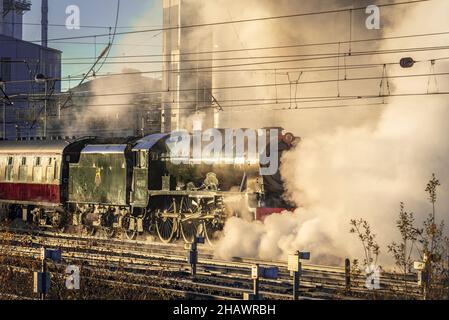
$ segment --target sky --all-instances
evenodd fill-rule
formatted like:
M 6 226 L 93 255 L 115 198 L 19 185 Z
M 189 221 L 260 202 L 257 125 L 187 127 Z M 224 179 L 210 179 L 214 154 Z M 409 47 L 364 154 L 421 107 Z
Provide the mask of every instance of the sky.
M 118 0 L 49 0 L 49 39 L 109 33 L 109 27 L 114 27 Z M 121 0 L 118 24 L 118 31 L 140 30 L 162 26 L 162 0 Z M 162 35 L 153 32 L 144 34 L 137 39 L 133 39 L 129 36 L 117 36 L 115 43 L 119 45 L 114 46 L 110 54 L 112 56 L 129 54 L 130 49 L 139 47 L 139 54 L 159 54 L 162 50 Z M 62 41 L 50 41 L 48 46 L 63 51 L 63 59 L 86 57 L 91 57 L 94 62 L 94 52 L 100 53 L 108 41 L 108 36 L 96 40 L 97 46 L 93 38 Z M 70 5 L 77 5 L 80 9 L 81 30 L 68 30 L 64 25 L 67 18 L 66 9 Z M 24 16 L 24 22 L 33 24 L 41 22 L 41 0 L 31 0 L 33 9 Z M 63 76 L 82 74 L 89 69 L 91 65 L 74 65 L 67 64 L 71 60 L 63 61 Z M 24 39 L 31 41 L 41 40 L 40 27 L 35 25 L 24 25 Z M 107 65 L 101 70 L 103 72 L 122 71 L 115 70 L 116 66 Z M 92 28 L 92 26 L 105 27 L 103 28 Z M 61 43 L 63 42 L 77 42 L 75 43 Z M 132 44 L 132 46 L 126 45 L 121 44 Z M 130 26 L 134 28 L 125 28 Z M 64 26 L 51 26 L 58 25 Z

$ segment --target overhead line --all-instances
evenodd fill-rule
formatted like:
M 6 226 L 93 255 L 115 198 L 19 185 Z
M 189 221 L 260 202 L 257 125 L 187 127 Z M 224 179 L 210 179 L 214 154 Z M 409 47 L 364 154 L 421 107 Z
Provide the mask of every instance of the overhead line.
M 449 75 L 449 72 L 445 72 L 441 73 L 427 73 L 423 74 L 403 75 L 383 76 L 369 77 L 347 78 L 346 80 L 340 79 L 317 80 L 313 81 L 303 81 L 298 82 L 298 85 L 312 84 L 327 83 L 339 82 L 360 81 L 365 81 L 387 79 L 405 78 L 409 78 L 435 76 L 442 76 Z M 199 90 L 196 88 L 189 88 L 185 89 L 171 90 L 169 91 L 165 90 L 161 90 L 146 92 L 137 92 L 115 93 L 85 95 L 81 94 L 92 91 L 77 92 L 73 92 L 74 97 L 77 95 L 82 98 L 91 97 L 122 96 L 133 95 L 151 95 L 164 93 L 179 92 L 187 92 Z M 258 88 L 268 87 L 283 86 L 289 86 L 291 85 L 290 81 L 285 83 L 280 83 L 258 84 L 252 85 L 230 86 L 221 87 L 203 88 L 212 91 L 219 90 L 241 89 Z M 66 93 L 54 94 L 57 95 L 66 95 Z M 40 96 L 43 94 L 36 94 L 35 96 Z
M 109 58 L 113 59 L 132 58 L 148 57 L 181 56 L 190 55 L 213 54 L 223 53 L 240 52 L 251 51 L 270 50 L 287 49 L 303 47 L 317 46 L 334 45 L 351 43 L 366 42 L 379 41 L 412 38 L 432 36 L 443 35 L 449 35 L 449 31 L 445 31 L 443 32 L 429 33 L 387 37 L 368 39 L 353 40 L 347 41 L 312 43 L 306 44 L 284 45 L 275 46 L 259 47 L 244 49 L 229 49 L 208 51 L 190 52 L 179 53 L 169 54 L 155 54 L 141 55 L 119 56 L 113 56 Z M 72 57 L 68 58 L 64 58 L 64 60 L 83 60 L 94 59 L 91 57 Z
M 404 93 L 385 95 L 347 96 L 335 97 L 328 97 L 329 99 L 323 101 L 355 100 L 358 101 L 369 99 L 383 99 L 393 97 L 406 97 L 429 96 L 444 96 L 449 95 L 449 91 L 444 92 L 432 93 Z M 350 104 L 342 105 L 334 105 L 310 107 L 298 107 L 286 108 L 270 109 L 276 111 L 289 111 L 302 110 L 325 109 L 336 109 L 360 106 L 384 105 L 388 105 L 388 103 L 383 101 L 380 103 L 375 103 L 363 104 L 355 105 L 357 104 L 349 105 Z M 223 106 L 223 112 L 229 111 L 227 109 L 239 108 L 246 107 L 270 107 L 282 105 L 288 105 L 290 102 L 281 102 L 283 103 L 248 104 L 244 104 Z M 174 109 L 187 110 L 191 110 L 195 109 L 194 105 L 193 107 L 180 107 Z M 200 111 L 210 109 L 216 109 L 216 106 L 209 106 L 198 109 Z M 253 110 L 239 110 L 237 111 L 233 110 L 229 112 L 250 112 Z M 85 107 L 84 105 L 79 107 Z
M 433 46 L 431 47 L 398 48 L 394 49 L 377 50 L 367 51 L 357 51 L 350 53 L 340 53 L 336 52 L 326 53 L 314 53 L 306 54 L 284 55 L 259 56 L 249 57 L 239 57 L 217 58 L 182 60 L 183 63 L 198 62 L 223 61 L 246 60 L 275 59 L 283 58 L 306 57 L 311 57 L 300 60 L 303 61 L 325 59 L 329 59 L 345 57 L 353 57 L 369 55 L 398 54 L 397 53 L 430 51 L 449 50 L 449 46 Z M 146 60 L 144 61 L 120 61 L 106 62 L 109 64 L 137 64 L 160 63 L 169 63 L 173 61 L 169 60 Z M 88 62 L 63 62 L 62 65 L 81 65 L 92 64 Z M 264 61 L 269 63 L 271 61 Z
M 254 18 L 234 20 L 232 21 L 222 21 L 198 24 L 175 26 L 177 27 L 166 27 L 149 29 L 123 32 L 118 32 L 117 35 L 125 35 L 172 30 L 186 29 L 215 26 L 231 24 L 266 21 L 282 19 L 295 18 L 307 16 L 332 14 L 351 11 L 366 10 L 366 5 L 361 7 L 358 7 L 346 9 L 338 9 L 321 11 L 304 13 L 300 13 L 267 17 Z M 67 40 L 105 37 L 109 37 L 109 33 L 105 34 L 97 34 L 81 36 L 64 37 L 60 38 L 49 39 L 49 41 Z M 405 5 L 421 3 L 432 1 L 433 0 L 412 0 L 412 1 L 378 4 L 376 6 L 380 8 L 385 7 Z M 34 40 L 28 42 L 39 42 L 42 40 Z
M 175 74 L 182 73 L 199 73 L 206 72 L 211 73 L 236 72 L 263 72 L 270 71 L 274 73 L 276 71 L 286 70 L 306 73 L 309 72 L 327 72 L 341 70 L 350 70 L 365 69 L 385 66 L 386 65 L 399 65 L 399 61 L 395 62 L 376 63 L 360 64 L 349 64 L 345 66 L 339 65 L 311 66 L 287 67 L 266 68 L 244 69 L 239 69 L 207 70 L 215 68 L 226 67 L 228 66 L 217 66 L 205 68 L 198 70 L 195 68 L 187 68 L 176 70 L 173 69 L 169 70 L 149 70 L 114 73 L 106 73 L 100 74 L 96 73 L 95 77 L 91 76 L 89 78 L 100 78 L 118 76 L 165 73 L 171 73 Z M 84 75 L 80 75 L 61 77 L 63 78 L 49 78 L 48 81 L 74 81 L 82 79 Z M 420 63 L 434 61 L 449 60 L 449 55 L 448 57 L 432 58 L 424 60 L 416 60 L 415 63 Z M 3 81 L 7 84 L 34 82 L 36 80 L 25 79 L 27 80 L 19 80 Z M 242 68 L 248 64 L 241 64 Z M 276 72 L 279 76 L 283 73 Z M 152 80 L 156 78 L 148 78 Z

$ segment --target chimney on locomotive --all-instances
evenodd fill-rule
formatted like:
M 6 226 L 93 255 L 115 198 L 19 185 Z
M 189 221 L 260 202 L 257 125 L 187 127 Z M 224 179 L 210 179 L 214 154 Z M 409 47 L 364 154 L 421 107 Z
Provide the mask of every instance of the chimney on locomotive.
M 267 142 L 271 141 L 271 131 L 273 130 L 277 130 L 277 134 L 279 141 L 281 141 L 288 145 L 290 147 L 294 146 L 296 143 L 300 141 L 300 138 L 294 136 L 294 134 L 290 132 L 286 132 L 284 128 L 282 127 L 265 127 L 261 130 L 265 130 L 267 138 Z

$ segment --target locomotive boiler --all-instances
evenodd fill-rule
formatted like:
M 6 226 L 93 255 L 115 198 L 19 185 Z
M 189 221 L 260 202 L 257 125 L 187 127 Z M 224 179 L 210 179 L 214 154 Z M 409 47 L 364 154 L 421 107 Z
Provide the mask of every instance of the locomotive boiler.
M 139 235 L 153 234 L 165 243 L 180 238 L 189 244 L 199 234 L 212 243 L 215 234 L 222 229 L 227 218 L 232 215 L 242 215 L 256 219 L 263 219 L 265 215 L 292 208 L 282 197 L 284 192 L 279 170 L 269 175 L 260 175 L 261 164 L 258 158 L 240 157 L 225 160 L 224 143 L 222 156 L 206 163 L 189 155 L 181 161 L 174 161 L 180 155 L 173 153 L 173 137 L 169 134 L 154 134 L 142 138 L 102 139 L 91 137 L 61 140 L 7 141 L 0 142 L 0 201 L 6 209 L 8 220 L 17 219 L 45 228 L 52 228 L 68 232 L 74 230 L 92 235 L 102 231 L 108 238 L 121 233 L 133 240 Z M 291 148 L 295 139 L 292 134 L 284 134 L 280 128 L 276 137 L 279 154 Z

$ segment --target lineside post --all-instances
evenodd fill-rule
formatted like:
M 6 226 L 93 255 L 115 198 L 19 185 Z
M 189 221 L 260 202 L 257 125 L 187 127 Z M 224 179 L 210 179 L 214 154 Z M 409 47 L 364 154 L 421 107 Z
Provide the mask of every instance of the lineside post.
M 298 300 L 299 297 L 300 279 L 302 271 L 302 265 L 300 260 L 310 260 L 310 252 L 301 252 L 297 251 L 296 253 L 288 256 L 288 269 L 290 273 L 293 278 L 293 300 Z
M 45 300 L 46 296 L 50 289 L 51 283 L 51 277 L 47 270 L 47 259 L 54 262 L 61 262 L 61 249 L 51 249 L 41 248 L 41 272 L 34 272 L 34 292 L 39 294 L 39 298 L 42 300 Z
M 351 259 L 347 258 L 345 260 L 345 284 L 346 292 L 349 292 L 351 289 L 351 267 L 350 260 Z
M 195 237 L 194 241 L 190 245 L 186 245 L 186 249 L 190 250 L 189 251 L 188 256 L 188 263 L 190 264 L 191 268 L 191 274 L 193 278 L 196 274 L 197 270 L 198 256 L 198 244 L 204 244 L 204 237 Z

